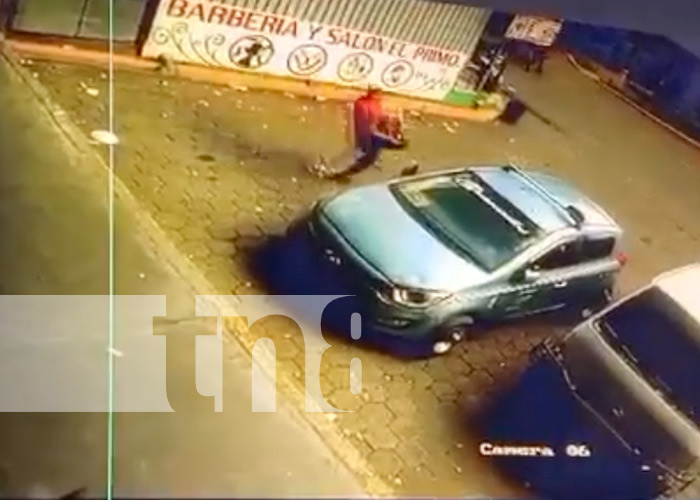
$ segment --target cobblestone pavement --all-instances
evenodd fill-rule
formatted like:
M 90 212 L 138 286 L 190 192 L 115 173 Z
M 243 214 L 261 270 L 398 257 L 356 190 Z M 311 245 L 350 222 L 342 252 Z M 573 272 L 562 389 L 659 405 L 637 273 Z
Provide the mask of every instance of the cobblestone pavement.
M 364 491 L 355 474 L 339 461 L 309 422 L 282 400 L 274 413 L 252 413 L 250 353 L 236 341 L 223 344 L 222 378 L 228 400 L 237 403 L 221 413 L 212 412 L 187 376 L 195 373 L 194 337 L 203 332 L 215 333 L 215 320 L 195 317 L 193 284 L 175 268 L 136 218 L 137 214 L 119 198 L 113 206 L 116 220 L 115 294 L 167 296 L 166 316 L 153 319 L 153 332 L 169 340 L 167 350 L 169 381 L 165 390 L 175 412 L 119 412 L 114 421 L 116 447 L 110 451 L 107 439 L 108 365 L 105 353 L 109 338 L 107 302 L 109 260 L 107 170 L 95 167 L 95 157 L 68 143 L 25 84 L 0 57 L 0 225 L 3 234 L 0 249 L 0 441 L 0 498 L 62 498 L 69 492 L 84 488 L 82 498 L 105 498 L 108 490 L 107 457 L 114 451 L 114 495 L 119 498 L 163 498 L 175 491 L 180 498 L 250 497 L 360 496 Z M 115 347 L 122 353 L 115 365 L 116 409 L 123 408 L 155 378 L 157 385 L 159 359 L 133 333 L 135 309 L 117 298 L 117 314 L 133 318 L 115 326 Z M 24 410 L 39 409 L 35 403 L 50 393 L 45 409 L 56 408 L 56 403 L 92 404 L 93 412 L 10 411 L 20 396 L 28 403 Z M 8 309 L 23 295 L 37 295 L 32 319 L 12 315 Z M 125 376 L 147 358 L 156 372 Z M 60 314 L 46 296 L 67 296 Z M 79 309 L 74 296 L 97 295 Z M 151 384 L 153 401 L 164 396 Z M 42 324 L 52 340 L 37 334 Z M 41 389 L 27 380 L 41 381 Z M 20 310 L 30 307 L 24 298 Z
M 345 187 L 308 177 L 303 165 L 321 153 L 333 155 L 345 148 L 344 107 L 338 103 L 303 100 L 280 94 L 238 90 L 119 70 L 116 76 L 116 131 L 121 139 L 115 166 L 118 175 L 148 207 L 184 253 L 191 257 L 223 293 L 256 294 L 267 290 L 249 266 L 249 248 L 267 236 L 279 234 L 292 219 L 323 194 Z M 457 123 L 429 117 L 412 117 L 409 121 L 410 149 L 385 155 L 380 168 L 363 172 L 352 181 L 353 185 L 391 177 L 414 160 L 426 168 L 511 161 L 552 171 L 574 181 L 603 205 L 628 229 L 628 246 L 632 259 L 621 281 L 623 292 L 644 282 L 658 272 L 688 262 L 698 255 L 700 231 L 696 217 L 700 211 L 698 153 L 657 127 L 575 72 L 564 61 L 552 60 L 541 78 L 514 71 L 508 76 L 535 110 L 552 121 L 548 124 L 528 113 L 517 125 Z M 524 368 L 528 349 L 553 329 L 538 322 L 507 326 L 472 340 L 443 358 L 410 362 L 341 343 L 323 358 L 322 385 L 326 398 L 338 407 L 357 412 L 337 414 L 337 422 L 347 437 L 367 458 L 373 470 L 396 487 L 399 494 L 424 495 L 482 495 L 509 497 L 525 495 L 478 456 L 478 437 L 465 422 L 495 388 Z M 106 126 L 106 75 L 98 69 L 28 62 L 56 99 L 86 132 Z M 260 326 L 275 341 L 279 369 L 303 379 L 303 340 L 296 331 L 273 317 Z M 363 393 L 357 397 L 348 390 L 349 361 L 354 356 L 363 362 Z M 258 336 L 251 333 L 243 340 L 251 347 Z M 98 89 L 99 96 L 88 95 L 84 87 Z

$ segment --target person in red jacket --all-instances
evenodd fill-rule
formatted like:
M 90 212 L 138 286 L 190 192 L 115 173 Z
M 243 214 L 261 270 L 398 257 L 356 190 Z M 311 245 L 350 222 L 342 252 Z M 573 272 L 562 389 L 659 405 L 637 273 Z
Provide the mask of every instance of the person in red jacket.
M 312 167 L 312 172 L 321 177 L 328 178 L 342 179 L 367 168 L 376 162 L 382 149 L 387 148 L 395 149 L 404 147 L 401 123 L 399 119 L 385 115 L 382 104 L 382 95 L 381 90 L 375 87 L 370 87 L 367 93 L 355 100 L 352 107 L 352 115 L 354 138 L 354 153 L 350 159 L 345 155 L 331 162 L 337 166 L 329 165 L 321 156 L 321 161 Z
M 370 88 L 367 93 L 356 100 L 353 106 L 353 114 L 355 138 L 355 144 L 358 155 L 362 155 L 359 159 L 363 159 L 370 163 L 377 158 L 379 150 L 379 142 L 375 137 L 379 130 L 379 126 L 383 116 L 383 109 L 381 95 L 381 90 L 374 88 Z
M 356 100 L 353 106 L 353 116 L 355 137 L 356 159 L 355 164 L 351 167 L 350 172 L 355 172 L 368 167 L 376 162 L 382 149 L 389 148 L 398 148 L 403 146 L 403 140 L 400 123 L 394 118 L 387 116 L 383 111 L 381 90 L 375 87 L 370 87 L 367 93 Z

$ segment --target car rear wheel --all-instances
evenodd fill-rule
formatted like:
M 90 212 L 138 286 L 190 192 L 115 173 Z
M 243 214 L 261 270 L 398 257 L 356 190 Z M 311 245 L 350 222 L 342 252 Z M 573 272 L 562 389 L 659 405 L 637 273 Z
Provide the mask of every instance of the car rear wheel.
M 615 294 L 614 290 L 610 288 L 606 288 L 588 304 L 580 310 L 580 315 L 583 319 L 587 319 L 600 311 L 606 307 L 614 300 Z

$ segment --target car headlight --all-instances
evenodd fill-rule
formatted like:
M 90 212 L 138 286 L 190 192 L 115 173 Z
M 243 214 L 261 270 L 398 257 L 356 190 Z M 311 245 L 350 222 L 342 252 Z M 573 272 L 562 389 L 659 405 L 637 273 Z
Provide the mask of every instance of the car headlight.
M 380 299 L 386 302 L 397 304 L 408 307 L 417 308 L 425 308 L 449 297 L 450 293 L 437 291 L 412 289 L 400 287 L 391 287 L 377 292 Z

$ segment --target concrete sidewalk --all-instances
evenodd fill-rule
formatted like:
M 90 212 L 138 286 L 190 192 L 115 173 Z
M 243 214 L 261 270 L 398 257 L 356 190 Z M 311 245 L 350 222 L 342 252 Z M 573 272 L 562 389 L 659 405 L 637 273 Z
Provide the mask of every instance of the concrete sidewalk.
M 161 244 L 142 231 L 142 225 L 120 198 L 115 205 L 116 236 L 115 265 L 116 294 L 163 295 L 167 296 L 167 316 L 155 320 L 155 332 L 193 342 L 169 343 L 173 372 L 179 375 L 170 396 L 188 409 L 177 413 L 117 413 L 115 423 L 115 495 L 139 497 L 248 497 L 359 496 L 365 493 L 359 481 L 326 446 L 304 418 L 279 397 L 277 414 L 251 413 L 251 357 L 236 343 L 224 344 L 224 381 L 228 405 L 222 413 L 215 413 L 194 390 L 189 374 L 194 374 L 194 336 L 214 329 L 212 322 L 194 315 L 194 293 L 191 282 L 170 266 Z M 4 295 L 103 295 L 108 293 L 108 252 L 107 175 L 94 156 L 73 147 L 22 81 L 0 60 L 0 225 L 3 234 L 0 246 L 0 292 Z M 106 491 L 107 417 L 105 413 L 0 413 L 0 498 L 40 497 L 57 498 L 83 487 L 86 497 L 104 497 Z M 37 351 L 60 354 L 60 342 L 38 345 L 20 351 L 7 349 L 9 329 L 1 329 L 0 365 L 5 383 L 13 376 L 8 367 L 28 359 Z M 104 333 L 97 345 L 91 344 L 90 333 L 77 329 L 83 337 L 72 348 L 90 348 L 96 359 L 79 359 L 79 364 L 102 363 L 108 345 L 106 316 Z M 139 355 L 126 349 L 117 362 L 118 369 Z M 116 345 L 123 350 L 123 329 L 116 327 Z M 94 383 L 102 387 L 107 381 L 106 369 Z M 86 320 L 95 311 L 84 311 L 81 317 Z

